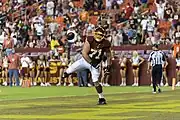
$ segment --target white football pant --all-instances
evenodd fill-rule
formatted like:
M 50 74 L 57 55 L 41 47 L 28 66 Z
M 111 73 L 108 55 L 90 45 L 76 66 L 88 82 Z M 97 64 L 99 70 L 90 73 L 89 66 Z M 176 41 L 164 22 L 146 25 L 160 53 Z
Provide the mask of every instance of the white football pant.
M 90 64 L 82 57 L 82 58 L 78 60 L 71 65 L 70 65 L 66 71 L 67 74 L 70 74 L 74 72 L 80 71 L 85 69 L 89 69 L 90 73 L 91 71 L 92 80 L 93 82 L 97 82 L 99 78 L 100 74 L 99 68 L 97 69 L 95 68 Z

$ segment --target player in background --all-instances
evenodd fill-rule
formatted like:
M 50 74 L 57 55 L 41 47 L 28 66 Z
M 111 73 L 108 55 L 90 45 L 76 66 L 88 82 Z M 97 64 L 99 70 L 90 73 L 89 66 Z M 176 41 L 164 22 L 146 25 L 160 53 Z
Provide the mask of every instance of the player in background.
M 111 49 L 111 43 L 107 40 L 106 39 L 105 30 L 101 27 L 97 27 L 93 32 L 93 36 L 89 36 L 87 37 L 82 50 L 82 58 L 71 65 L 70 65 L 68 69 L 64 72 L 63 79 L 67 77 L 72 73 L 83 69 L 89 69 L 90 73 L 91 71 L 92 80 L 96 89 L 97 92 L 99 96 L 98 106 L 99 105 L 107 104 L 103 94 L 103 90 L 101 84 L 99 83 L 100 69 L 99 69 L 101 61 L 103 60 L 104 53 L 106 53 L 107 61 L 107 66 L 108 70 L 111 64 L 111 52 L 110 47 Z

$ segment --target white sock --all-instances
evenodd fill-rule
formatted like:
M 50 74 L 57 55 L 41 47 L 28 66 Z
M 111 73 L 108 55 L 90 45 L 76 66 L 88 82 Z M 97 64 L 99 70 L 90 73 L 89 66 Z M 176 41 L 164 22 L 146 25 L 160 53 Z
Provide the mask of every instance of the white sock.
M 103 93 L 98 94 L 99 96 L 99 98 L 104 98 L 104 97 Z

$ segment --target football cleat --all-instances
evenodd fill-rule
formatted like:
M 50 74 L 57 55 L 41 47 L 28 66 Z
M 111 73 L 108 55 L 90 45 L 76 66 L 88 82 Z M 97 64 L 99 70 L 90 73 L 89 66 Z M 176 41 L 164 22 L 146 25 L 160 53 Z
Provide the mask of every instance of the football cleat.
M 105 98 L 99 98 L 98 104 L 96 105 L 103 105 L 107 104 Z

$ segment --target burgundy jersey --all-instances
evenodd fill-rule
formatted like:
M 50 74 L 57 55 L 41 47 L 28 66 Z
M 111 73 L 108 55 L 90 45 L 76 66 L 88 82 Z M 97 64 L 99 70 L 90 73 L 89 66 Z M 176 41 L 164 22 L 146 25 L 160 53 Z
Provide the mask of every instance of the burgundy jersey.
M 88 38 L 87 36 L 87 41 L 89 42 L 90 46 L 90 52 L 88 54 L 92 61 L 93 62 L 99 64 L 101 62 L 105 52 L 110 52 L 111 43 L 109 41 L 105 39 L 100 42 L 97 42 L 94 38 L 93 36 L 89 36 Z

